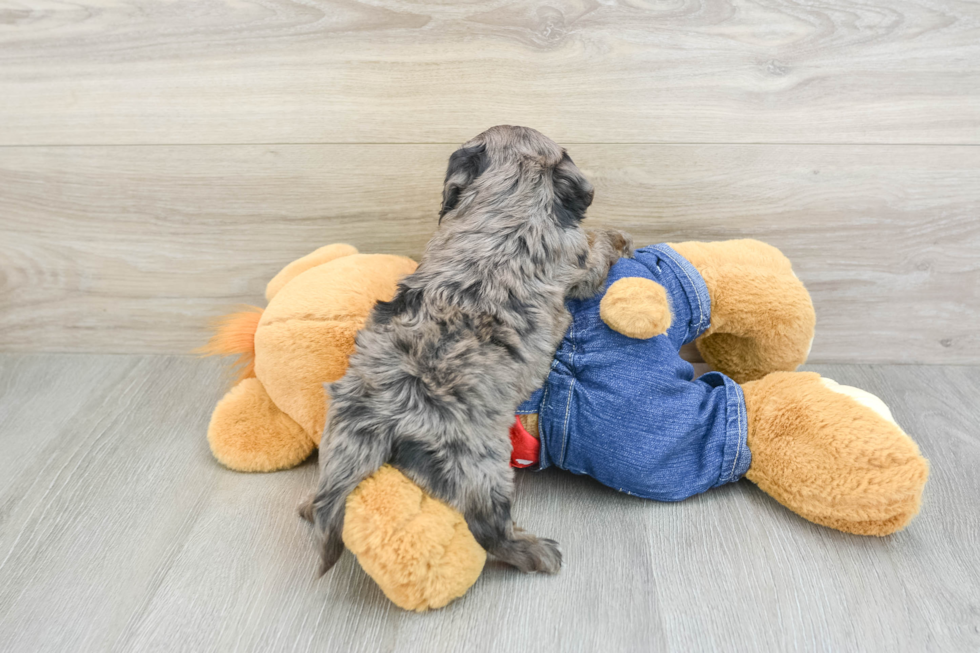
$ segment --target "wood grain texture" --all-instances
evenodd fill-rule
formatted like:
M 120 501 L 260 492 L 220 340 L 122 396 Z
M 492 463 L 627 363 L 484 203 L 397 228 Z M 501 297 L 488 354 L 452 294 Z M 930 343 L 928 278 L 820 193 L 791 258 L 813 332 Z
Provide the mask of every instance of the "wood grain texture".
M 825 2 L 713 0 L 602 2 L 558 0 L 543 4 L 506 1 L 454 3 L 401 0 L 393 2 L 255 0 L 22 2 L 0 2 L 0 144 L 84 144 L 346 142 L 459 143 L 494 123 L 531 124 L 562 142 L 749 142 L 980 143 L 980 4 L 954 0 L 829 0 Z
M 393 607 L 347 553 L 327 577 L 317 581 L 311 536 L 293 509 L 315 479 L 313 464 L 276 474 L 239 474 L 221 468 L 209 455 L 204 438 L 209 413 L 222 391 L 219 366 L 180 356 L 0 355 L 0 449 L 16 455 L 0 457 L 0 651 L 141 651 L 145 650 L 370 651 L 709 651 L 967 651 L 980 649 L 980 524 L 976 395 L 980 392 L 980 367 L 822 366 L 814 370 L 881 395 L 933 464 L 921 515 L 903 533 L 880 539 L 845 535 L 802 521 L 745 481 L 675 504 L 650 502 L 616 493 L 587 479 L 560 472 L 519 473 L 517 520 L 561 541 L 567 566 L 556 577 L 526 576 L 492 564 L 464 598 L 439 611 L 418 616 Z
M 323 244 L 345 240 L 365 251 L 419 255 L 435 224 L 445 162 L 453 147 L 445 145 L 297 145 L 289 146 L 111 147 L 0 147 L 0 351 L 187 352 L 207 339 L 207 320 L 242 302 L 262 304 L 263 287 L 281 266 Z M 973 325 L 980 321 L 980 147 L 904 146 L 575 145 L 570 151 L 598 188 L 589 221 L 631 230 L 638 243 L 756 237 L 782 248 L 813 295 L 819 319 L 812 361 L 980 362 L 980 336 Z

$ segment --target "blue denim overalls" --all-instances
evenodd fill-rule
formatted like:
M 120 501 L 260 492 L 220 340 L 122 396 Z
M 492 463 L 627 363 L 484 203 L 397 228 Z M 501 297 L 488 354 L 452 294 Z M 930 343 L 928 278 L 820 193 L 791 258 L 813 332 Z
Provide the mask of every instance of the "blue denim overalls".
M 629 494 L 662 501 L 678 501 L 743 477 L 752 459 L 746 444 L 747 422 L 743 395 L 738 383 L 715 371 L 693 380 L 693 367 L 679 357 L 679 348 L 699 336 L 710 325 L 710 298 L 703 278 L 691 264 L 666 244 L 637 249 L 634 259 L 620 259 L 610 271 L 606 287 L 623 277 L 643 277 L 657 282 L 666 289 L 672 313 L 672 325 L 665 334 L 645 340 L 630 338 L 610 329 L 599 317 L 600 296 L 567 302 L 574 321 L 558 349 L 545 384 L 518 408 L 517 414 L 539 413 L 540 469 L 552 466 L 592 477 L 610 487 Z

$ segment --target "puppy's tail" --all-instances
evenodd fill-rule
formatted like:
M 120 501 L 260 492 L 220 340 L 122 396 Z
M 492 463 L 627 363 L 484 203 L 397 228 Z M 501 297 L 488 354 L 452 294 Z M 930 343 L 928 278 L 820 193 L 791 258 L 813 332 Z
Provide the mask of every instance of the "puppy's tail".
M 231 368 L 236 383 L 255 376 L 254 368 L 255 350 L 254 338 L 263 312 L 261 308 L 254 306 L 245 306 L 242 311 L 226 315 L 215 320 L 212 324 L 214 332 L 206 345 L 194 350 L 194 353 L 204 356 L 223 356 L 238 355 Z
M 342 538 L 347 497 L 358 485 L 381 467 L 388 460 L 389 450 L 386 439 L 375 434 L 357 433 L 344 437 L 330 437 L 328 445 L 317 491 L 312 500 L 312 515 L 315 526 L 320 536 L 321 576 L 330 570 L 342 554 L 344 546 Z

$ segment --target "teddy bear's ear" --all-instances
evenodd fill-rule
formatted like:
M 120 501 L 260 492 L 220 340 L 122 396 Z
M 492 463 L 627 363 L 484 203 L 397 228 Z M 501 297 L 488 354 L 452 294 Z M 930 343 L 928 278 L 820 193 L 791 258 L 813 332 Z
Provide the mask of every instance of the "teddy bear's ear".
M 474 145 L 461 147 L 450 156 L 444 184 L 443 201 L 439 216 L 440 222 L 445 214 L 457 207 L 460 195 L 475 179 L 485 171 L 489 164 L 489 160 L 484 143 L 479 143 Z
M 298 275 L 312 268 L 345 256 L 349 256 L 359 253 L 355 247 L 345 244 L 332 244 L 320 248 L 309 254 L 292 262 L 284 268 L 267 284 L 265 296 L 267 301 L 271 301 L 281 288 Z

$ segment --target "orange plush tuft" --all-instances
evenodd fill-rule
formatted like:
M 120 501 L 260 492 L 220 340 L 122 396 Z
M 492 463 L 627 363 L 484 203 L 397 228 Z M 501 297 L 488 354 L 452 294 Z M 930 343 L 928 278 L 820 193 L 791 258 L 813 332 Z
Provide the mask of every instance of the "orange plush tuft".
M 194 352 L 204 356 L 222 356 L 239 355 L 231 367 L 235 372 L 235 383 L 239 382 L 247 378 L 255 377 L 254 367 L 255 351 L 255 334 L 264 310 L 255 306 L 246 306 L 244 310 L 218 318 L 213 324 L 215 332 L 206 344 Z
M 271 301 L 278 293 L 284 287 L 291 281 L 304 272 L 342 257 L 350 256 L 358 253 L 355 247 L 345 244 L 332 244 L 320 248 L 309 254 L 292 262 L 281 270 L 266 286 L 266 301 Z

